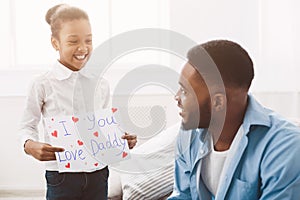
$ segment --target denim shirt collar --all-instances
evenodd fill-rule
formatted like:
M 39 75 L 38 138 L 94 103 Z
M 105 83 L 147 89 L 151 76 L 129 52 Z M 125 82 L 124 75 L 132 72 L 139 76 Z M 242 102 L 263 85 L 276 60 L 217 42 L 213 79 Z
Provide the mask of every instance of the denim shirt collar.
M 271 120 L 269 119 L 269 115 L 268 115 L 271 111 L 262 106 L 250 93 L 248 96 L 248 104 L 246 112 L 244 118 L 242 126 L 243 126 L 245 134 L 247 135 L 250 131 L 251 126 L 259 125 L 264 126 L 270 127 L 271 125 Z
M 246 135 L 249 133 L 251 126 L 256 125 L 258 125 L 270 127 L 271 123 L 270 119 L 269 119 L 268 115 L 270 111 L 262 106 L 250 93 L 248 96 L 248 104 L 242 125 L 244 130 L 244 134 Z M 202 147 L 196 151 L 198 152 L 194 152 L 197 156 L 196 155 L 196 160 L 200 159 L 208 153 L 209 153 L 212 147 L 210 142 L 211 136 L 207 131 L 207 129 L 198 129 L 200 128 L 192 130 L 192 131 L 191 137 L 192 135 L 191 142 L 192 143 L 198 143 L 198 147 Z

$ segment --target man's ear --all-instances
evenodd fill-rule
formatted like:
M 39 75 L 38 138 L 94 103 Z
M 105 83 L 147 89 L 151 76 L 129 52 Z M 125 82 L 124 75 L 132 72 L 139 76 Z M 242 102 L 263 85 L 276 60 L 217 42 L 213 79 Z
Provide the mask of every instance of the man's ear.
M 212 104 L 214 109 L 216 110 L 214 111 L 220 111 L 226 108 L 226 95 L 222 93 L 216 93 L 216 95 L 215 93 L 213 97 L 212 101 L 213 100 Z
M 57 51 L 59 50 L 59 43 L 57 39 L 53 37 L 51 37 L 51 43 L 54 49 Z

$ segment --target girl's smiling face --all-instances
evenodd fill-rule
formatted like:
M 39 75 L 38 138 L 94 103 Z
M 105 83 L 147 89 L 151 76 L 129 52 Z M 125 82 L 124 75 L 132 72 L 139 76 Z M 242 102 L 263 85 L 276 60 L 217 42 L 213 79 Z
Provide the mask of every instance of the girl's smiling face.
M 54 48 L 59 51 L 60 56 L 59 61 L 68 68 L 74 71 L 80 70 L 86 63 L 91 55 L 93 47 L 92 44 L 92 38 L 91 27 L 89 21 L 85 19 L 75 19 L 70 21 L 64 21 L 59 32 L 58 38 L 52 37 L 51 41 Z

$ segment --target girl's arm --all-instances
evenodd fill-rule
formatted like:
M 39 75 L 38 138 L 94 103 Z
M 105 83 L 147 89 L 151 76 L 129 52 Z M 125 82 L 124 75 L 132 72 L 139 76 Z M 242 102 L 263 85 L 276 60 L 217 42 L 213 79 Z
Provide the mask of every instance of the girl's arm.
M 19 132 L 22 146 L 27 154 L 31 155 L 38 160 L 42 161 L 55 160 L 55 156 L 54 152 L 63 151 L 65 150 L 63 148 L 53 147 L 50 145 L 45 143 L 39 142 L 39 138 L 38 125 L 40 121 L 42 113 L 44 102 L 45 93 L 41 83 L 42 81 L 42 76 L 33 81 L 29 90 L 26 98 L 25 107 L 19 128 Z

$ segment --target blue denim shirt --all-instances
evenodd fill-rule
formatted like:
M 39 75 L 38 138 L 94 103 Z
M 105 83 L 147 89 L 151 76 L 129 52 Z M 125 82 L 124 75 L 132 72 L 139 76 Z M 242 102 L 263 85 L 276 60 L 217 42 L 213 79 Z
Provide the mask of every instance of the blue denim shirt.
M 175 164 L 175 176 L 174 189 L 172 195 L 168 198 L 169 200 L 182 199 L 186 200 L 190 199 L 197 200 L 294 200 L 300 200 L 300 128 L 284 119 L 272 111 L 263 107 L 249 94 L 248 106 L 242 126 L 244 133 L 237 147 L 237 151 L 233 156 L 229 164 L 218 190 L 216 198 L 210 193 L 201 179 L 197 174 L 197 170 L 201 169 L 202 158 L 204 158 L 211 149 L 210 141 L 206 129 L 188 130 L 190 131 L 180 130 L 177 141 Z

